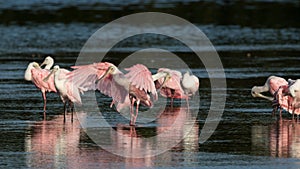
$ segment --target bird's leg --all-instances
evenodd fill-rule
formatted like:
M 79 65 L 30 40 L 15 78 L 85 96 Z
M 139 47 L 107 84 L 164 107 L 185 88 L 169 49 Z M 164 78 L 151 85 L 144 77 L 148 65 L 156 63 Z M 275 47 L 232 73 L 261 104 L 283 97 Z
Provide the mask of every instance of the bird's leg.
M 70 101 L 69 100 L 69 105 L 71 109 L 71 121 L 73 124 L 73 120 L 74 108 L 74 104 Z
M 133 109 L 134 103 L 133 98 L 130 94 L 129 98 L 131 103 L 130 108 L 130 115 L 131 115 L 130 120 L 130 124 L 132 127 L 133 123 L 133 116 L 134 118 Z
M 67 101 L 65 101 L 64 104 L 64 124 L 66 121 L 66 113 L 67 109 L 66 111 L 67 107 L 66 108 Z
M 189 111 L 189 97 L 186 97 L 187 108 Z
M 280 108 L 279 112 L 280 110 L 280 119 L 282 119 L 282 108 Z
M 137 100 L 136 103 L 136 113 L 134 117 L 134 123 L 135 125 L 136 121 L 138 115 L 139 103 L 140 105 L 140 100 Z
M 292 115 L 292 119 L 294 122 L 294 114 L 295 108 L 293 108 Z
M 46 99 L 46 95 L 45 91 L 42 91 L 42 94 L 44 102 L 44 106 L 43 110 L 44 120 L 46 120 L 46 106 L 47 100 Z

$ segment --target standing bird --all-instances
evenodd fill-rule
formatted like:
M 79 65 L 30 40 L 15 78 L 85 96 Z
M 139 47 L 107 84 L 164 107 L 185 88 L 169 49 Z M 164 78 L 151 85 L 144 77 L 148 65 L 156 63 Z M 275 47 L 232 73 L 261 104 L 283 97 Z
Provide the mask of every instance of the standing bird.
M 181 83 L 185 94 L 189 96 L 194 96 L 197 91 L 198 91 L 200 83 L 199 82 L 199 78 L 194 75 L 190 75 L 189 71 L 188 73 L 187 71 L 183 76 Z
M 266 96 L 262 94 L 261 93 L 270 91 L 269 92 L 273 97 L 275 93 L 279 88 L 281 86 L 288 85 L 288 82 L 284 79 L 280 77 L 274 76 L 270 76 L 265 83 L 264 86 L 254 86 L 251 91 L 251 95 L 254 97 L 259 97 L 272 101 L 275 99 L 272 97 Z
M 156 88 L 159 89 L 160 87 L 160 94 L 164 97 L 171 98 L 171 106 L 173 106 L 173 99 L 186 99 L 188 109 L 189 107 L 189 96 L 195 95 L 195 94 L 199 88 L 199 80 L 196 76 L 192 75 L 191 75 L 187 72 L 185 73 L 183 77 L 182 76 L 181 72 L 174 70 L 173 70 L 166 68 L 161 68 L 157 70 L 159 74 L 159 72 L 164 72 L 168 74 L 169 74 L 168 79 L 164 82 L 162 78 L 158 78 L 156 82 L 155 80 Z M 155 78 L 155 75 L 152 76 Z M 163 85 L 161 84 L 166 83 Z
M 294 118 L 294 114 L 297 114 L 297 119 L 299 118 L 300 110 L 299 111 L 300 105 L 300 79 L 298 79 L 294 81 L 287 87 L 288 92 L 284 91 L 285 94 L 291 94 L 286 97 L 291 97 L 293 98 L 289 99 L 291 104 L 291 109 L 293 118 Z
M 130 121 L 130 125 L 135 125 L 136 120 L 138 115 L 139 105 L 142 104 L 148 107 L 153 107 L 153 102 L 150 96 L 152 96 L 154 100 L 157 100 L 157 94 L 151 72 L 149 71 L 147 67 L 141 64 L 137 64 L 129 68 L 125 69 L 128 73 L 124 75 L 116 66 L 110 66 L 106 72 L 100 80 L 99 89 L 104 86 L 101 82 L 101 80 L 109 80 L 111 84 L 111 91 L 110 93 L 113 100 L 119 103 L 124 103 L 127 97 L 129 97 L 130 103 L 130 112 L 131 116 Z M 136 102 L 136 109 L 135 114 L 133 108 Z
M 81 105 L 81 100 L 79 87 L 76 87 L 70 79 L 68 79 L 67 74 L 71 71 L 65 70 L 67 69 L 62 69 L 57 65 L 52 69 L 51 73 L 43 80 L 47 82 L 52 76 L 53 73 L 54 75 L 54 82 L 55 86 L 59 92 L 59 94 L 63 103 L 64 103 L 64 123 L 66 120 L 67 107 L 66 106 L 67 102 L 69 102 L 69 105 L 72 109 L 72 113 L 71 120 L 73 123 L 73 115 L 74 111 L 73 106 L 74 103 Z
M 110 63 L 106 62 L 101 62 L 88 65 L 79 66 L 71 67 L 76 69 L 68 75 L 75 80 L 74 83 L 80 87 L 86 90 L 93 90 L 98 89 L 102 93 L 112 98 L 113 100 L 112 104 L 116 104 L 119 112 L 118 107 L 130 106 L 130 112 L 131 116 L 130 121 L 130 125 L 135 125 L 136 120 L 138 113 L 139 105 L 142 104 L 148 107 L 153 107 L 153 100 L 157 100 L 157 94 L 151 72 L 149 71 L 147 67 L 141 64 L 137 64 L 131 67 L 126 69 L 129 73 L 125 74 L 119 70 L 116 66 Z M 134 103 L 136 103 L 136 112 L 133 111 Z
M 274 105 L 273 114 L 274 114 L 277 109 L 280 108 L 280 116 L 281 118 L 282 109 L 284 109 L 289 112 L 292 113 L 293 107 L 292 109 L 291 103 L 293 102 L 293 98 L 287 95 L 289 86 L 292 82 L 292 80 L 289 80 L 290 84 L 284 79 L 280 77 L 274 76 L 270 76 L 267 80 L 264 86 L 254 86 L 251 91 L 252 96 L 255 97 L 260 97 L 268 100 L 273 101 L 273 107 Z M 264 92 L 268 92 L 268 90 L 273 97 L 266 96 L 260 93 Z
M 41 90 L 44 102 L 44 119 L 46 116 L 46 105 L 47 101 L 46 96 L 46 92 L 57 92 L 57 91 L 54 84 L 54 77 L 52 76 L 48 78 L 50 79 L 46 82 L 45 82 L 42 80 L 50 74 L 50 71 L 45 69 L 42 69 L 39 65 L 39 64 L 35 62 L 31 62 L 28 66 L 25 72 L 24 78 L 28 81 L 32 81 L 35 85 L 35 86 Z M 47 66 L 49 67 L 48 64 Z

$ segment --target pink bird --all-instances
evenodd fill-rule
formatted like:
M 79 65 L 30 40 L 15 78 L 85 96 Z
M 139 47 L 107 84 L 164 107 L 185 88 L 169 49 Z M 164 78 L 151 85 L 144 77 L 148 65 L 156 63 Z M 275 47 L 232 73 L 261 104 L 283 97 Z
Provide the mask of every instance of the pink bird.
M 111 96 L 115 102 L 122 103 L 126 100 L 128 96 L 131 104 L 130 109 L 131 118 L 130 119 L 130 125 L 135 125 L 136 120 L 138 115 L 139 105 L 142 104 L 148 107 L 153 107 L 153 102 L 150 96 L 152 96 L 154 100 L 157 100 L 157 95 L 156 90 L 152 76 L 151 72 L 149 71 L 147 67 L 141 64 L 137 64 L 129 68 L 125 69 L 128 73 L 124 75 L 116 66 L 110 66 L 104 75 L 101 79 L 98 85 L 101 92 L 105 93 L 107 88 L 103 90 L 103 84 L 108 82 L 104 82 L 101 80 L 108 81 L 111 85 L 111 93 L 110 91 Z M 133 108 L 136 102 L 136 109 L 135 114 Z
M 258 97 L 266 99 L 272 101 L 274 100 L 274 96 L 275 92 L 279 89 L 280 86 L 288 85 L 288 82 L 284 79 L 280 77 L 274 76 L 270 76 L 265 83 L 264 86 L 254 86 L 251 91 L 251 95 L 254 97 Z M 266 96 L 262 94 L 260 94 L 264 92 L 270 92 L 270 93 L 273 97 Z
M 59 92 L 59 94 L 63 103 L 64 103 L 64 123 L 66 120 L 65 116 L 66 118 L 67 109 L 66 104 L 69 103 L 69 105 L 72 109 L 72 113 L 71 120 L 73 123 L 73 113 L 74 115 L 73 103 L 80 105 L 82 104 L 80 94 L 80 88 L 75 85 L 74 84 L 68 77 L 67 74 L 69 74 L 71 72 L 65 69 L 61 69 L 57 64 L 52 70 L 51 73 L 42 81 L 46 81 L 46 82 L 50 80 L 49 78 L 53 77 L 52 74 L 54 74 L 54 82 L 55 86 Z
M 160 89 L 160 94 L 164 97 L 171 98 L 171 107 L 173 104 L 173 99 L 185 99 L 187 103 L 188 109 L 189 107 L 189 96 L 195 95 L 199 87 L 199 80 L 196 76 L 192 75 L 191 75 L 187 72 L 185 73 L 183 78 L 181 72 L 174 70 L 173 70 L 166 68 L 162 68 L 158 69 L 158 72 L 164 72 L 170 75 L 168 77 L 165 81 L 163 78 L 160 78 L 155 81 L 156 87 L 158 89 Z M 153 76 L 155 80 L 155 75 L 153 75 Z
M 296 80 L 289 80 L 289 85 L 287 85 L 280 87 L 283 88 L 279 90 L 277 94 L 280 100 L 281 99 L 282 99 L 281 103 L 279 99 L 279 102 L 280 106 L 284 108 L 290 112 L 292 115 L 294 120 L 294 114 L 296 114 L 298 120 L 300 113 L 300 80 L 298 79 Z
M 293 113 L 294 108 L 295 107 L 290 104 L 293 103 L 293 99 L 292 97 L 288 95 L 289 86 L 288 82 L 284 79 L 280 77 L 274 76 L 270 76 L 267 80 L 264 86 L 254 86 L 251 91 L 252 96 L 255 97 L 260 97 L 268 100 L 273 101 L 273 102 L 275 106 L 273 111 L 273 115 L 277 109 L 280 108 L 280 118 L 281 116 L 282 109 L 284 109 L 289 112 L 292 113 Z M 264 92 L 268 92 L 268 90 L 273 97 L 266 96 L 260 93 Z
M 35 85 L 35 86 L 41 90 L 44 102 L 44 119 L 46 116 L 46 102 L 47 104 L 46 96 L 46 92 L 57 92 L 57 91 L 54 84 L 54 77 L 52 76 L 48 78 L 50 79 L 46 82 L 45 82 L 42 80 L 50 74 L 50 71 L 46 69 L 41 69 L 41 68 L 38 63 L 34 62 L 31 62 L 28 66 L 25 72 L 24 78 L 28 81 L 32 81 Z M 50 66 L 45 66 L 48 67 Z
M 149 71 L 147 67 L 141 64 L 137 64 L 131 67 L 126 69 L 128 72 L 127 74 L 123 74 L 116 66 L 110 63 L 106 62 L 101 62 L 88 65 L 80 66 L 74 66 L 75 70 L 70 73 L 70 77 L 74 79 L 81 79 L 79 80 L 75 80 L 74 82 L 85 89 L 90 90 L 97 89 L 107 96 L 112 97 L 114 105 L 115 103 L 119 107 L 130 106 L 130 112 L 131 116 L 130 121 L 130 125 L 135 125 L 138 114 L 139 105 L 142 104 L 148 107 L 153 107 L 153 100 L 157 100 L 157 94 L 151 72 Z M 134 104 L 136 102 L 136 108 L 135 115 L 133 110 Z M 93 84 L 96 83 L 96 85 Z

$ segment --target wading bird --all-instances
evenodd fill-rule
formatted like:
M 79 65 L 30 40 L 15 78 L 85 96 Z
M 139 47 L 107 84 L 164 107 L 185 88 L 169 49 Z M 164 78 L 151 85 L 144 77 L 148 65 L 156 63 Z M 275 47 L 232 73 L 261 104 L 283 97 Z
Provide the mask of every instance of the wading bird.
M 285 86 L 285 90 L 281 93 L 285 94 L 289 94 L 288 95 L 287 97 L 291 97 L 293 98 L 289 98 L 289 102 L 287 103 L 291 103 L 287 106 L 290 107 L 289 112 L 292 113 L 293 118 L 294 120 L 294 114 L 298 115 L 297 116 L 297 120 L 299 118 L 300 110 L 300 79 L 294 80 L 296 81 L 289 80 L 289 82 L 291 82 L 289 86 Z
M 46 82 L 45 82 L 42 80 L 50 74 L 50 71 L 45 69 L 42 69 L 39 65 L 39 64 L 35 62 L 31 62 L 28 66 L 25 72 L 24 78 L 28 81 L 32 81 L 35 85 L 35 86 L 41 90 L 44 102 L 44 119 L 46 116 L 46 105 L 47 101 L 46 96 L 46 92 L 57 92 L 57 91 L 54 84 L 54 76 L 48 78 L 50 79 Z
M 251 91 L 251 95 L 254 97 L 258 97 L 266 99 L 272 101 L 274 100 L 274 97 L 264 96 L 266 95 L 261 94 L 261 93 L 269 91 L 272 96 L 274 96 L 274 93 L 278 90 L 280 86 L 287 85 L 288 85 L 288 82 L 284 79 L 280 77 L 274 76 L 270 76 L 265 83 L 264 86 L 254 86 Z
M 199 80 L 196 76 L 192 75 L 191 75 L 187 72 L 185 73 L 183 77 L 182 76 L 181 72 L 174 70 L 173 70 L 166 68 L 162 68 L 158 69 L 158 73 L 160 72 L 164 72 L 168 74 L 169 74 L 168 79 L 164 81 L 163 78 L 159 78 L 155 83 L 157 89 L 160 89 L 160 94 L 164 97 L 171 98 L 171 108 L 173 105 L 173 99 L 185 99 L 187 103 L 188 109 L 189 107 L 189 96 L 195 95 L 199 87 Z M 165 83 L 163 86 L 161 84 Z
M 73 106 L 74 103 L 80 105 L 81 105 L 81 102 L 80 91 L 79 87 L 76 87 L 71 80 L 67 78 L 67 74 L 71 71 L 65 70 L 67 69 L 62 69 L 57 65 L 52 69 L 51 73 L 42 81 L 48 82 L 49 78 L 53 77 L 52 74 L 54 74 L 54 82 L 55 86 L 59 92 L 59 94 L 61 99 L 64 104 L 64 123 L 66 120 L 67 107 L 66 104 L 68 103 L 72 110 L 71 119 L 72 123 L 73 121 L 73 116 L 74 110 Z
M 151 73 L 146 66 L 141 64 L 137 64 L 129 68 L 124 69 L 129 72 L 125 74 L 119 70 L 116 66 L 110 63 L 106 62 L 101 62 L 88 65 L 80 66 L 74 66 L 75 70 L 68 75 L 75 80 L 74 83 L 80 87 L 86 90 L 93 90 L 97 89 L 104 94 L 112 98 L 113 100 L 112 104 L 122 105 L 122 107 L 126 106 L 126 105 L 130 106 L 130 112 L 131 116 L 130 121 L 130 125 L 135 125 L 138 114 L 139 105 L 142 104 L 148 107 L 153 107 L 153 100 L 157 100 L 157 94 L 153 78 Z M 136 110 L 134 115 L 134 103 L 136 103 Z M 157 77 L 165 75 L 165 73 L 160 73 Z
M 152 96 L 154 100 L 157 100 L 157 94 L 151 72 L 149 71 L 147 67 L 141 64 L 137 64 L 133 66 L 125 69 L 128 73 L 124 75 L 117 67 L 113 65 L 108 68 L 106 72 L 100 80 L 100 82 L 98 85 L 101 92 L 105 91 L 107 90 L 100 89 L 104 86 L 106 86 L 102 84 L 107 82 L 111 83 L 111 96 L 113 100 L 119 103 L 123 103 L 128 96 L 131 104 L 130 107 L 130 112 L 131 116 L 130 121 L 130 125 L 135 125 L 136 120 L 138 115 L 139 105 L 142 104 L 148 107 L 153 107 L 153 102 L 150 96 Z M 134 107 L 134 103 L 136 103 L 136 109 L 135 114 L 133 109 Z
M 280 77 L 274 76 L 270 76 L 267 80 L 264 86 L 254 86 L 251 91 L 252 96 L 255 97 L 260 97 L 268 100 L 273 101 L 273 107 L 274 105 L 273 114 L 274 114 L 277 109 L 280 108 L 280 116 L 281 118 L 282 109 L 284 109 L 292 114 L 294 109 L 291 103 L 293 102 L 293 98 L 292 97 L 288 95 L 289 85 L 293 84 L 293 80 L 289 80 L 289 82 L 288 82 L 284 79 Z M 260 93 L 267 92 L 269 91 L 270 93 L 273 97 L 266 96 Z

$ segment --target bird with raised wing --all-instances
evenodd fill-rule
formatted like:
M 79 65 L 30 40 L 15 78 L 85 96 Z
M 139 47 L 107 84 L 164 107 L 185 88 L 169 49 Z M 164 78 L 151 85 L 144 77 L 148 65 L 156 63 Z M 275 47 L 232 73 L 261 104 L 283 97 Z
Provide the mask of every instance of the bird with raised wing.
M 141 64 L 137 64 L 129 68 L 125 69 L 129 73 L 125 74 L 119 70 L 116 66 L 111 63 L 105 62 L 101 62 L 88 65 L 78 66 L 72 67 L 76 69 L 69 74 L 70 78 L 76 79 L 73 81 L 78 86 L 88 90 L 93 90 L 98 89 L 102 93 L 113 98 L 112 104 L 116 104 L 118 112 L 120 107 L 124 107 L 129 106 L 131 118 L 130 119 L 130 125 L 135 125 L 138 114 L 139 105 L 142 104 L 148 107 L 153 107 L 153 100 L 157 100 L 157 94 L 151 72 L 149 71 L 147 67 Z M 136 110 L 134 114 L 134 103 L 136 103 Z

